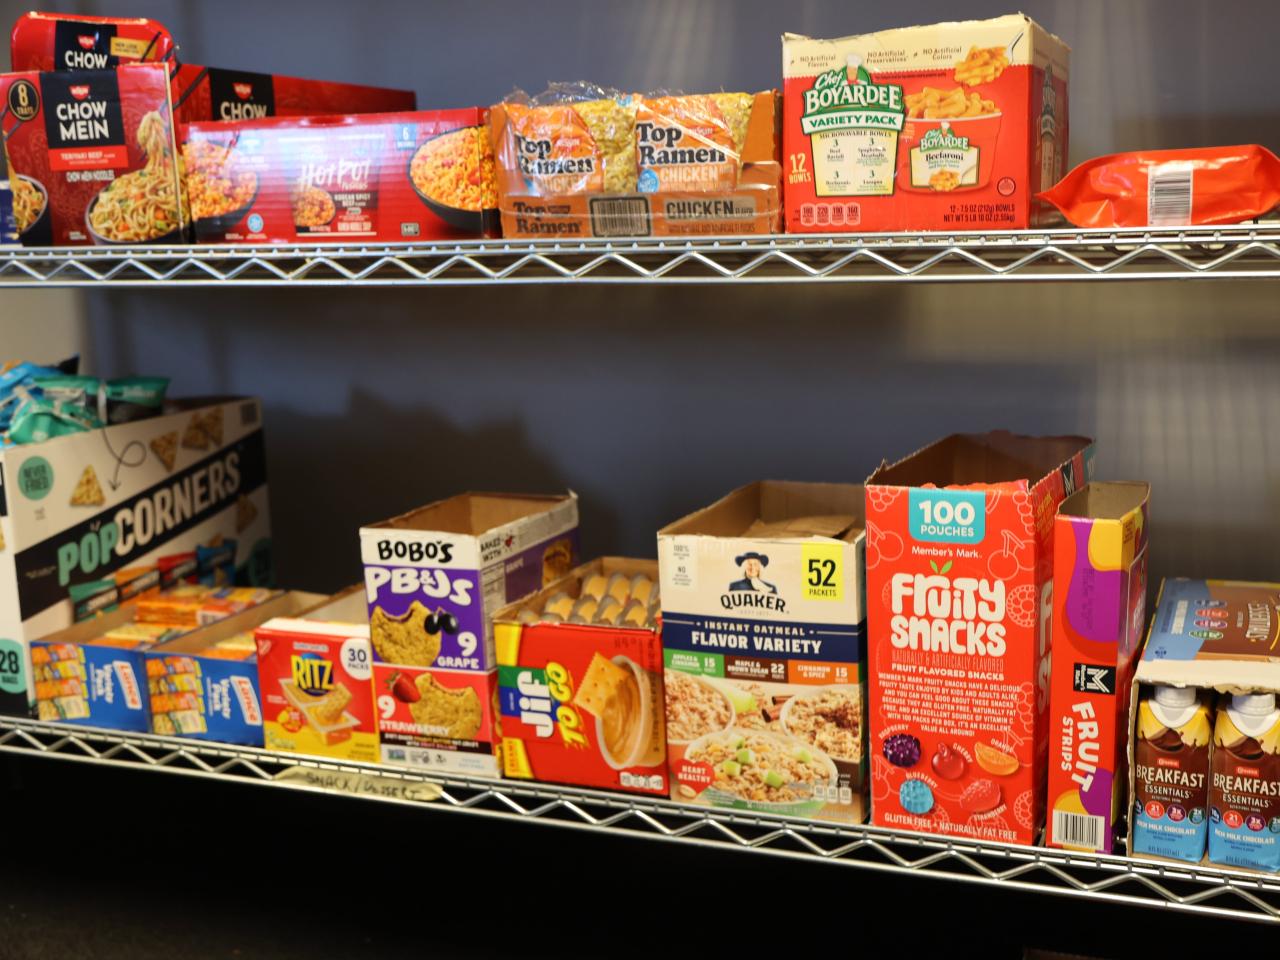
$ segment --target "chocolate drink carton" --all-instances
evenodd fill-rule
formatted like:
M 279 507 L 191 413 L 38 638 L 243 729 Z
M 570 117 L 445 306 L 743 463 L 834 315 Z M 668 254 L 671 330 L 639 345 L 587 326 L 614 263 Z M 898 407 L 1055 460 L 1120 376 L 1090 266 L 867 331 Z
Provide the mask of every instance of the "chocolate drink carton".
M 1234 694 L 1229 701 L 1220 704 L 1214 729 L 1209 796 L 1209 859 L 1215 863 L 1275 872 L 1280 870 L 1280 715 L 1274 693 Z
M 1154 694 L 1140 701 L 1134 751 L 1133 852 L 1199 863 L 1204 854 L 1206 835 L 1206 796 L 1210 759 L 1210 713 L 1204 698 L 1192 687 L 1156 686 Z

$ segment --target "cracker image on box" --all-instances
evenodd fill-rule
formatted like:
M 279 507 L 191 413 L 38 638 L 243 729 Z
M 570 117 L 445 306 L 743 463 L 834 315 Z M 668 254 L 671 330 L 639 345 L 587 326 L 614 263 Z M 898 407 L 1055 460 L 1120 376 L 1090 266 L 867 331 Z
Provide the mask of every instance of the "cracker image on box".
M 86 466 L 83 471 L 71 496 L 70 504 L 74 506 L 101 506 L 105 504 L 105 498 L 96 474 L 92 466 Z
M 169 432 L 152 439 L 149 445 L 151 450 L 165 467 L 166 472 L 172 472 L 176 462 L 178 439 L 178 432 Z

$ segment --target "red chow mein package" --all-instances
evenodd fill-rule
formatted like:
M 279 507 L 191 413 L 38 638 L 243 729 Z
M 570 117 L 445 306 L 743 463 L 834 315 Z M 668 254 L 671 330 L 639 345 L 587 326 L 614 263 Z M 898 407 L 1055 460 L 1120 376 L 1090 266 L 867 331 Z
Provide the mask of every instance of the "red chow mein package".
M 150 19 L 89 16 L 85 15 L 31 12 L 18 17 L 11 35 L 11 69 L 16 72 L 109 69 L 128 63 L 171 60 L 176 50 L 173 38 L 163 24 Z
M 1071 223 L 1080 227 L 1125 227 L 1230 224 L 1262 216 L 1280 204 L 1280 158 L 1259 144 L 1233 146 L 1130 152 L 1095 158 L 1077 166 L 1056 185 L 1036 198 L 1054 204 Z

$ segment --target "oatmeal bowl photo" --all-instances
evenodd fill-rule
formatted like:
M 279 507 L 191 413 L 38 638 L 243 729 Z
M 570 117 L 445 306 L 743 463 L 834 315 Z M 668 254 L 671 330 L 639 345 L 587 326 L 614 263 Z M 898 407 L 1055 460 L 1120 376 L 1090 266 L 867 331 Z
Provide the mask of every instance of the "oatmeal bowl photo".
M 734 725 L 737 716 L 729 695 L 718 685 L 704 678 L 669 668 L 664 674 L 668 760 L 673 763 L 681 759 L 688 744 L 709 734 L 725 730 Z
M 837 785 L 838 771 L 834 761 L 824 753 L 793 737 L 766 731 L 732 728 L 705 736 L 689 744 L 684 757 L 686 764 L 705 764 L 710 767 L 710 783 L 702 793 L 702 799 L 714 806 L 787 816 L 812 817 L 822 809 Z
M 863 759 L 863 706 L 859 688 L 851 684 L 819 688 L 790 698 L 783 705 L 780 716 L 782 729 L 786 733 L 821 751 L 836 761 L 857 766 Z

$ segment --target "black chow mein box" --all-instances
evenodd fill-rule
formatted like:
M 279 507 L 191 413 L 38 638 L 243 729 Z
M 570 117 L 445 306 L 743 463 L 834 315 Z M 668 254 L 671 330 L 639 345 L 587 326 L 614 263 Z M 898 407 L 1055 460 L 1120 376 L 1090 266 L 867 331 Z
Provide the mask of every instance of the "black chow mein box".
M 0 124 L 14 198 L 15 219 L 21 242 L 27 246 L 72 245 L 76 246 L 182 242 L 186 220 L 180 199 L 168 69 L 162 64 L 133 64 L 105 70 L 0 74 Z

